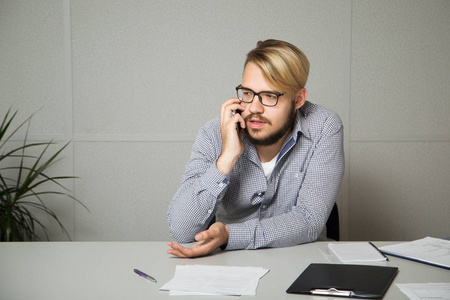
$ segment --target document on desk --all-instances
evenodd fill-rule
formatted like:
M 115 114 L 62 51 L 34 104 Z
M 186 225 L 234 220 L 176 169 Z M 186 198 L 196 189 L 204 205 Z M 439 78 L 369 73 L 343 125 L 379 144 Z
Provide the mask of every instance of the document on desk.
M 425 238 L 409 242 L 395 244 L 382 247 L 379 248 L 383 253 L 428 264 L 448 269 L 450 269 L 450 241 L 431 237 L 425 237 Z
M 260 279 L 270 270 L 259 267 L 218 266 L 202 265 L 177 265 L 173 279 L 168 282 L 159 289 L 169 291 L 173 294 L 200 295 L 227 295 L 236 296 L 247 295 L 252 296 L 256 295 L 256 289 Z
M 400 290 L 412 300 L 427 300 L 431 299 L 436 300 L 450 300 L 450 283 L 408 283 L 410 284 L 404 283 L 406 284 L 396 284 Z
M 351 243 L 330 243 L 328 246 L 329 248 L 341 262 L 347 263 L 370 262 L 378 262 L 387 260 L 385 256 L 372 244 L 368 242 L 355 242 Z

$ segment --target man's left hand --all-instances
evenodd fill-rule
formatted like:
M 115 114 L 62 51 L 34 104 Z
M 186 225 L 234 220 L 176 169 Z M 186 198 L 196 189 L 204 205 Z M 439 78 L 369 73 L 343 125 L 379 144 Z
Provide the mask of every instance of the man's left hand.
M 188 257 L 190 258 L 195 257 L 204 256 L 208 254 L 214 250 L 228 243 L 228 226 L 220 222 L 217 222 L 209 227 L 209 229 L 199 233 L 194 237 L 197 243 L 193 244 L 190 248 L 182 246 L 178 243 L 174 243 L 170 242 L 167 244 L 172 248 L 168 250 L 167 253 L 178 257 Z

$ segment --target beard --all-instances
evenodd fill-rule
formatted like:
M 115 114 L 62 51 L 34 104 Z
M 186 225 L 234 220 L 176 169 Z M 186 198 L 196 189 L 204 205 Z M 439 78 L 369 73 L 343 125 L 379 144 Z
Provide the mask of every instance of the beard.
M 292 130 L 295 120 L 295 113 L 296 111 L 294 102 L 292 102 L 291 111 L 288 115 L 286 120 L 284 124 L 276 131 L 270 134 L 266 137 L 260 138 L 252 135 L 252 132 L 259 132 L 262 130 L 256 129 L 250 129 L 250 132 L 247 125 L 245 128 L 245 131 L 250 142 L 257 146 L 269 146 L 275 144 L 289 132 Z M 253 117 L 256 117 L 267 124 L 272 125 L 270 121 L 258 114 L 252 114 L 244 118 L 246 122 Z

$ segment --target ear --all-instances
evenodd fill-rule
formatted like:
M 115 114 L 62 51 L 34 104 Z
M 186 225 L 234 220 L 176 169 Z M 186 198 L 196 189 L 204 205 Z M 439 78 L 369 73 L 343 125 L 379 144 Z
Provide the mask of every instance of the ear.
M 307 96 L 307 92 L 306 88 L 302 88 L 296 93 L 295 98 L 295 108 L 298 109 L 303 106 L 306 100 Z

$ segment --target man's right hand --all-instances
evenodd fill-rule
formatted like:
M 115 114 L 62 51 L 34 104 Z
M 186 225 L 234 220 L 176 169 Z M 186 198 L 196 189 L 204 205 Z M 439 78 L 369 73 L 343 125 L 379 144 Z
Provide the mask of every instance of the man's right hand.
M 220 125 L 222 140 L 222 152 L 216 163 L 217 169 L 224 175 L 231 173 L 238 159 L 244 150 L 244 146 L 241 140 L 242 134 L 242 130 L 238 133 L 237 129 L 239 123 L 241 128 L 245 128 L 245 122 L 240 113 L 233 113 L 237 111 L 244 111 L 245 108 L 237 98 L 232 98 L 221 104 Z

